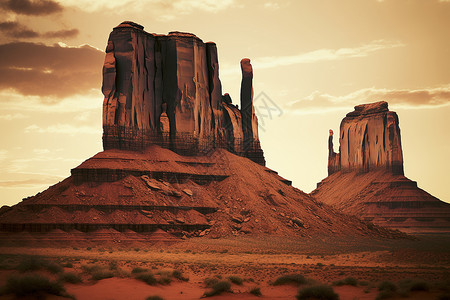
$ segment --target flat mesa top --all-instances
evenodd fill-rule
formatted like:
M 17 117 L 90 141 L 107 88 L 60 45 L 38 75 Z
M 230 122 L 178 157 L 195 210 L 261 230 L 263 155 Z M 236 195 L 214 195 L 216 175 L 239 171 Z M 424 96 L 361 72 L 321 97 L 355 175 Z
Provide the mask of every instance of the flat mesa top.
M 378 101 L 380 102 L 376 102 L 367 104 L 358 105 L 354 107 L 354 111 L 347 114 L 346 116 L 349 117 L 356 116 L 365 115 L 389 111 L 388 107 L 388 103 L 385 101 Z
M 144 26 L 141 25 L 131 21 L 125 21 L 118 25 L 118 26 L 114 27 L 114 30 L 127 28 L 129 29 L 130 28 L 145 32 L 146 33 L 153 36 L 158 36 L 163 37 L 168 36 L 175 37 L 188 38 L 192 38 L 197 39 L 201 41 L 201 39 L 194 34 L 186 32 L 174 31 L 169 32 L 167 35 L 162 34 L 150 33 L 144 31 Z M 213 42 L 209 42 L 207 43 L 216 44 Z

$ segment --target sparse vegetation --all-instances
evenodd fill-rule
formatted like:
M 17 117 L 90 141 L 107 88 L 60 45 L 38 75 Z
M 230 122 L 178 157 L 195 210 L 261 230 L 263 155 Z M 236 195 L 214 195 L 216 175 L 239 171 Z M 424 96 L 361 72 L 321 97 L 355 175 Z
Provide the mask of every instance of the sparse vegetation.
M 175 270 L 172 272 L 172 276 L 177 279 L 183 281 L 189 281 L 189 278 L 184 276 L 182 272 L 179 270 Z
M 159 296 L 155 295 L 154 296 L 150 296 L 145 299 L 147 300 L 163 300 L 165 299 Z
M 280 285 L 293 284 L 297 285 L 304 284 L 308 281 L 306 279 L 303 275 L 299 274 L 291 274 L 287 275 L 284 275 L 277 278 L 272 284 L 272 285 L 276 286 Z
M 356 286 L 358 285 L 358 281 L 355 278 L 351 277 L 346 277 L 346 278 L 336 281 L 333 282 L 333 285 L 338 286 L 350 285 L 351 286 Z
M 237 276 L 229 276 L 228 278 L 231 282 L 232 283 L 236 284 L 237 285 L 242 285 L 243 283 L 243 279 L 241 277 Z
M 139 274 L 135 276 L 136 279 L 144 282 L 148 284 L 149 285 L 156 285 L 157 283 L 157 281 L 153 274 L 149 273 L 137 273 Z
M 149 269 L 140 267 L 134 267 L 131 272 L 133 274 L 137 274 L 147 272 L 149 271 Z
M 248 292 L 256 296 L 260 296 L 262 295 L 261 291 L 259 287 L 255 287 L 253 288 Z
M 169 285 L 172 281 L 172 279 L 167 275 L 164 275 L 160 276 L 160 277 L 158 281 L 159 284 L 164 285 Z
M 222 280 L 223 281 L 219 281 L 212 285 L 212 286 L 211 290 L 204 293 L 204 296 L 209 297 L 221 294 L 230 290 L 231 286 L 230 282 Z
M 59 280 L 62 282 L 65 282 L 74 284 L 81 283 L 82 281 L 81 276 L 73 272 L 65 272 L 67 273 L 63 273 L 59 276 Z
M 30 295 L 34 296 L 39 299 L 45 297 L 45 294 L 49 294 L 56 295 L 64 297 L 69 297 L 66 292 L 65 288 L 60 283 L 51 281 L 47 278 L 37 274 L 26 274 L 28 275 L 16 276 L 12 276 L 8 278 L 6 284 L 2 288 L 1 294 L 13 294 L 17 297 L 21 297 L 25 296 Z
M 296 297 L 297 297 L 298 300 L 315 299 L 328 300 L 337 300 L 339 299 L 339 295 L 335 293 L 332 287 L 327 285 L 314 285 L 312 286 L 305 287 L 301 289 L 300 289 Z
M 44 269 L 54 274 L 59 273 L 63 271 L 63 269 L 59 264 L 52 262 L 50 262 L 46 260 L 39 257 L 30 256 L 32 257 L 27 257 L 25 258 L 18 264 L 17 269 L 18 271 L 23 272 L 42 270 Z
M 114 273 L 112 271 L 103 269 L 101 269 L 92 273 L 92 275 L 91 279 L 96 281 L 100 280 L 114 277 Z
M 205 286 L 208 288 L 210 288 L 220 280 L 217 278 L 206 278 L 204 281 Z

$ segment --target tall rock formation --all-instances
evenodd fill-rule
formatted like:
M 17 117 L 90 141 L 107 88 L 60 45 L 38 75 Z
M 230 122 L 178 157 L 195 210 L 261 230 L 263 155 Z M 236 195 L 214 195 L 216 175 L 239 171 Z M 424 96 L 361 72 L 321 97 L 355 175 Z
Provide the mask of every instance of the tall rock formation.
M 341 122 L 339 140 L 339 153 L 335 153 L 333 147 L 333 133 L 331 129 L 328 140 L 328 175 L 311 194 L 320 201 L 330 204 L 347 213 L 357 215 L 367 221 L 390 228 L 398 229 L 411 233 L 437 233 L 450 232 L 450 204 L 442 201 L 417 187 L 417 183 L 406 178 L 403 174 L 403 162 L 399 121 L 396 113 L 388 110 L 388 104 L 384 101 L 356 106 L 354 111 L 347 114 Z
M 250 65 L 250 73 L 243 71 L 243 89 L 245 93 L 245 109 L 250 111 L 250 122 L 255 128 L 251 130 L 250 135 L 242 134 L 247 123 L 235 123 L 239 120 L 247 121 L 247 117 L 241 116 L 247 112 L 234 109 L 231 103 L 223 101 L 221 82 L 220 83 L 217 49 L 214 43 L 206 43 L 191 33 L 172 32 L 167 35 L 158 35 L 145 32 L 142 26 L 132 22 L 123 22 L 113 30 L 109 37 L 103 72 L 103 93 L 105 97 L 103 108 L 103 141 L 104 149 L 113 149 L 142 150 L 152 144 L 157 144 L 181 154 L 194 155 L 207 153 L 216 148 L 225 148 L 239 155 L 248 157 L 258 163 L 265 165 L 263 153 L 259 145 L 259 140 L 251 93 L 251 66 L 248 59 L 247 69 Z
M 398 117 L 396 113 L 388 110 L 388 103 L 383 101 L 355 106 L 355 110 L 347 114 L 340 124 L 339 149 L 339 153 L 334 153 L 332 146 L 333 132 L 330 130 L 329 144 L 328 176 L 340 170 L 344 172 L 354 171 L 365 172 L 383 169 L 388 170 L 395 174 L 403 175 L 403 162 L 400 132 Z

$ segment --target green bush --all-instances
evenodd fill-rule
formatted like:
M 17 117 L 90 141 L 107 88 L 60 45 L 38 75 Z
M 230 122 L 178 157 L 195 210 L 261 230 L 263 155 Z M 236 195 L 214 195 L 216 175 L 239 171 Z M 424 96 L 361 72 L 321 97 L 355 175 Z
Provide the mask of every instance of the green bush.
M 233 283 L 237 285 L 242 285 L 243 283 L 243 279 L 238 276 L 229 276 L 228 279 Z
M 411 279 L 407 279 L 405 280 L 401 280 L 399 283 L 400 290 L 401 289 L 407 291 L 429 291 L 430 287 L 428 283 L 422 280 L 414 279 L 416 280 Z
M 82 281 L 81 277 L 77 274 L 72 272 L 65 272 L 67 273 L 63 273 L 59 276 L 59 280 L 62 282 L 73 283 L 71 284 L 81 283 Z
M 314 299 L 327 300 L 337 300 L 339 299 L 339 295 L 334 292 L 333 288 L 327 285 L 314 285 L 316 286 L 311 286 L 300 289 L 296 297 L 297 297 L 298 300 Z
M 357 286 L 358 282 L 355 278 L 351 277 L 346 277 L 346 278 L 333 282 L 333 285 L 338 286 L 350 285 L 351 286 Z
M 252 294 L 256 296 L 260 296 L 262 295 L 261 291 L 259 287 L 255 287 L 253 288 L 249 291 L 251 294 Z
M 376 300 L 381 300 L 390 298 L 394 296 L 394 292 L 389 290 L 383 290 L 381 291 L 380 291 L 375 299 Z
M 144 282 L 148 284 L 149 285 L 156 285 L 157 281 L 153 274 L 149 273 L 140 273 L 134 277 L 136 278 L 136 279 Z
M 165 285 L 169 285 L 172 281 L 172 279 L 166 275 L 164 275 L 160 277 L 158 281 L 159 284 Z
M 212 289 L 209 291 L 204 293 L 204 296 L 209 297 L 221 294 L 221 293 L 229 291 L 231 287 L 231 285 L 229 281 L 219 281 L 212 285 Z
M 65 268 L 73 268 L 73 264 L 70 262 L 66 263 L 62 266 Z
M 304 284 L 308 281 L 306 279 L 303 275 L 299 274 L 288 274 L 290 275 L 285 275 L 278 277 L 272 285 L 276 286 L 280 285 L 293 284 L 297 285 Z
M 36 298 L 41 298 L 45 297 L 45 294 L 49 294 L 67 297 L 66 291 L 60 283 L 51 281 L 47 278 L 37 274 L 28 274 L 30 275 L 17 276 L 13 276 L 8 278 L 6 284 L 2 289 L 2 294 L 13 294 L 17 297 L 21 297 L 29 295 L 36 296 Z

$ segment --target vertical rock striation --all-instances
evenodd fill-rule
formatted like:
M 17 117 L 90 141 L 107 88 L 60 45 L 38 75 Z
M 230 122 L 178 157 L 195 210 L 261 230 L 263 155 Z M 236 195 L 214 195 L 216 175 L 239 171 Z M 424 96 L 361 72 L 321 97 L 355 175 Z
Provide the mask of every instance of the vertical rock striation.
M 245 96 L 241 100 L 245 109 L 240 110 L 233 106 L 227 97 L 222 95 L 222 89 L 219 77 L 217 46 L 213 42 L 205 43 L 193 34 L 178 32 L 171 32 L 167 35 L 158 35 L 145 32 L 142 26 L 132 22 L 123 22 L 112 31 L 108 41 L 103 72 L 103 85 L 102 90 L 105 97 L 103 108 L 103 149 L 113 149 L 142 150 L 152 144 L 157 144 L 184 155 L 204 154 L 218 147 L 225 148 L 239 155 L 248 157 L 258 163 L 265 165 L 263 153 L 259 145 L 257 122 L 252 101 L 252 72 L 249 59 L 244 59 L 246 73 L 243 66 L 243 89 Z M 248 112 L 248 117 L 242 116 Z
M 339 153 L 334 153 L 333 148 L 333 134 L 330 130 L 329 145 L 328 176 L 340 170 L 346 172 L 352 171 L 365 172 L 382 169 L 386 169 L 395 174 L 403 175 L 403 161 L 399 123 L 398 117 L 395 112 L 389 111 L 387 102 L 381 101 L 379 102 L 355 106 L 355 110 L 347 114 L 340 124 Z

